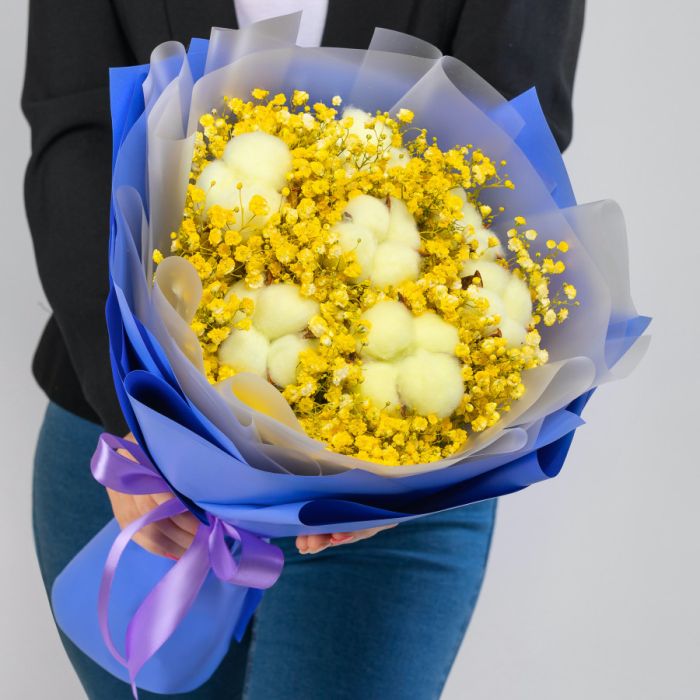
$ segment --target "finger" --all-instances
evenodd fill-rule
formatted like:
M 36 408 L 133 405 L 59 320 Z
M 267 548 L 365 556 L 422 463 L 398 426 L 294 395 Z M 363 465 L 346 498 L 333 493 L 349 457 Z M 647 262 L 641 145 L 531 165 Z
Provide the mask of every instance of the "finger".
M 308 553 L 315 554 L 330 546 L 330 540 L 331 536 L 328 534 L 315 534 L 308 536 Z
M 150 525 L 144 528 L 134 536 L 133 541 L 140 546 L 151 553 L 172 559 L 178 559 L 184 554 L 185 549 L 165 536 L 162 532 Z
M 396 526 L 396 523 L 389 525 L 349 532 L 332 533 L 331 538 L 331 544 L 334 545 L 347 544 L 369 538 L 384 530 L 392 528 Z
M 193 540 L 193 535 L 179 527 L 170 519 L 166 519 L 152 524 L 161 534 L 161 535 L 181 548 L 186 549 L 190 546 Z
M 170 520 L 176 524 L 179 528 L 193 536 L 195 535 L 200 524 L 200 522 L 193 514 L 188 511 L 188 512 L 176 515 L 171 517 Z M 175 496 L 169 492 L 152 494 L 153 499 L 158 506 L 170 500 Z
M 141 535 L 140 539 L 147 542 L 146 550 L 161 554 L 162 550 L 178 559 L 190 545 L 193 537 L 190 533 L 180 528 L 168 518 L 148 525 L 140 531 Z M 154 494 L 134 496 L 134 503 L 140 515 L 144 515 L 152 511 L 159 504 Z M 163 502 L 169 499 L 164 497 Z

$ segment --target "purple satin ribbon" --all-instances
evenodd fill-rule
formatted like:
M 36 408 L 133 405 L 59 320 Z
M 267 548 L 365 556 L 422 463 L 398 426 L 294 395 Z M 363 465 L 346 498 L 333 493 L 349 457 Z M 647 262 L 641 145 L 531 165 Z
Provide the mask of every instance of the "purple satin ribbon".
M 208 513 L 208 525 L 200 524 L 190 547 L 145 598 L 128 624 L 125 643 L 125 656 L 121 655 L 113 643 L 108 622 L 109 596 L 119 561 L 129 542 L 137 532 L 149 524 L 187 512 L 187 508 L 178 498 L 172 498 L 125 527 L 114 542 L 107 558 L 99 590 L 98 605 L 98 620 L 103 639 L 110 652 L 128 671 L 134 697 L 138 697 L 135 681 L 137 674 L 144 665 L 172 635 L 194 602 L 210 570 L 222 581 L 249 588 L 267 589 L 277 581 L 283 566 L 283 554 L 278 547 L 245 530 L 237 528 Z M 171 491 L 167 483 L 157 471 L 139 446 L 116 436 L 103 433 L 91 461 L 92 474 L 99 483 L 113 490 L 134 495 L 161 493 Z M 238 542 L 237 556 L 232 553 L 226 537 Z M 117 453 L 120 448 L 128 451 L 137 461 L 132 460 Z

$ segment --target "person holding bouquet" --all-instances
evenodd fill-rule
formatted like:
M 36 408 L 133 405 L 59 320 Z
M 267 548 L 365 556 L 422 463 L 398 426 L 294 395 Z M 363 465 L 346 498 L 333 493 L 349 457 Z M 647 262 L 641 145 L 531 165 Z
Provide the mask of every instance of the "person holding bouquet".
M 191 36 L 207 36 L 212 26 L 232 27 L 303 9 L 300 44 L 366 47 L 376 25 L 412 34 L 465 62 L 509 99 L 534 85 L 561 150 L 569 144 L 572 129 L 571 96 L 583 19 L 584 0 L 547 0 L 536 3 L 445 0 L 441 3 L 355 0 L 252 2 L 223 0 L 133 3 L 126 0 L 70 0 L 57 9 L 45 0 L 31 0 L 28 59 L 22 106 L 32 128 L 32 157 L 26 177 L 26 203 L 41 279 L 53 311 L 34 359 L 34 374 L 50 400 L 37 447 L 34 476 L 34 530 L 42 575 L 47 588 L 89 537 L 114 515 L 122 527 L 169 498 L 167 494 L 134 496 L 103 489 L 92 479 L 87 465 L 101 430 L 125 435 L 127 428 L 113 388 L 104 318 L 107 289 L 107 252 L 111 151 L 108 79 L 109 66 L 146 63 L 155 44 L 172 39 L 186 43 Z M 240 644 L 235 644 L 209 682 L 183 698 L 431 698 L 439 695 L 470 620 L 482 582 L 493 529 L 496 502 L 491 500 L 391 528 L 375 537 L 378 530 L 303 536 L 279 541 L 286 558 L 285 572 L 258 609 L 252 630 Z M 191 542 L 198 523 L 189 513 L 147 527 L 135 539 L 147 551 L 179 559 Z M 130 697 L 129 687 L 101 669 L 64 637 L 65 648 L 90 699 Z

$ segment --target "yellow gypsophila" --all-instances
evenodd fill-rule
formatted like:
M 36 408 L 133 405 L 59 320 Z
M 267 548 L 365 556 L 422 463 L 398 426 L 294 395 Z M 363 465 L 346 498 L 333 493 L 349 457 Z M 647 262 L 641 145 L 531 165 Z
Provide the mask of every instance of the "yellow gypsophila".
M 339 115 L 340 96 L 326 103 L 309 104 L 309 94 L 299 89 L 289 96 L 255 89 L 250 100 L 225 98 L 224 108 L 202 116 L 196 137 L 190 178 L 181 226 L 172 235 L 171 252 L 193 263 L 205 290 L 192 327 L 203 348 L 207 378 L 214 384 L 236 373 L 234 369 L 220 362 L 216 351 L 234 329 L 250 329 L 254 302 L 228 292 L 241 279 L 252 289 L 290 281 L 318 305 L 318 313 L 308 325 L 306 335 L 319 341 L 300 354 L 295 381 L 282 391 L 306 432 L 333 451 L 391 465 L 425 463 L 443 458 L 464 447 L 470 434 L 493 426 L 524 392 L 523 372 L 548 360 L 536 326 L 564 321 L 577 291 L 567 283 L 552 297 L 549 280 L 566 269 L 557 255 L 566 252 L 566 242 L 552 243 L 549 256 L 530 255 L 530 244 L 538 234 L 519 216 L 508 234 L 509 258 L 496 261 L 526 281 L 533 301 L 533 321 L 524 343 L 511 348 L 494 328 L 494 317 L 477 291 L 481 283 L 477 274 L 464 280 L 460 274 L 464 261 L 478 259 L 480 254 L 466 239 L 460 219 L 461 200 L 449 191 L 461 186 L 488 226 L 502 211 L 480 203 L 484 189 L 515 187 L 486 154 L 468 144 L 443 151 L 424 129 L 413 128 L 414 114 L 402 108 L 395 117 L 379 111 L 367 125 L 377 137 L 362 139 L 352 132 L 353 118 Z M 457 410 L 447 418 L 419 414 L 405 409 L 376 408 L 357 391 L 362 381 L 362 349 L 368 330 L 362 314 L 383 299 L 401 301 L 415 316 L 431 310 L 458 329 L 459 343 L 455 352 L 463 370 L 464 396 Z M 358 283 L 358 260 L 353 252 L 343 252 L 333 228 L 350 200 L 363 193 L 388 201 L 391 196 L 403 200 L 421 233 L 419 278 L 394 286 L 376 287 L 370 279 Z M 263 195 L 229 209 L 204 206 L 207 193 L 195 185 L 201 172 L 211 161 L 220 158 L 232 137 L 259 130 L 284 140 L 293 156 L 279 205 L 273 211 Z M 404 155 L 398 164 L 390 155 L 400 149 Z M 161 251 L 154 251 L 154 262 L 162 261 Z

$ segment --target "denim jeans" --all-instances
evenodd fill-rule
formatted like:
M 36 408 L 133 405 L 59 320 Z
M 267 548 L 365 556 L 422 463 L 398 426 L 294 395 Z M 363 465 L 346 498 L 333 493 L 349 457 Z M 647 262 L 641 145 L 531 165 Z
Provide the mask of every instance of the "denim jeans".
M 316 555 L 299 555 L 291 538 L 276 540 L 285 553 L 285 568 L 279 582 L 267 592 L 242 643 L 233 643 L 226 657 L 211 679 L 196 691 L 171 697 L 206 700 L 425 700 L 439 697 L 474 609 L 483 578 L 495 517 L 495 501 L 488 501 L 403 524 L 364 541 L 331 548 Z M 34 460 L 33 517 L 37 553 L 45 585 L 48 591 L 55 577 L 79 550 L 112 516 L 106 493 L 91 477 L 88 463 L 101 428 L 50 403 L 41 431 Z M 96 700 L 126 700 L 132 696 L 129 687 L 97 666 L 65 637 L 61 640 L 89 698 Z M 168 698 L 142 691 L 140 698 Z

